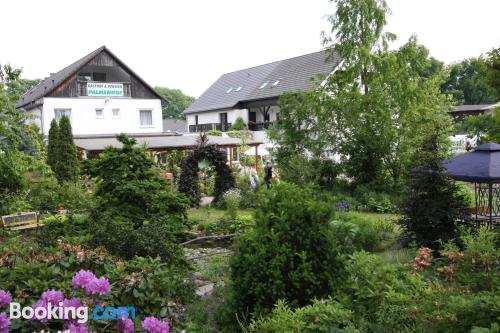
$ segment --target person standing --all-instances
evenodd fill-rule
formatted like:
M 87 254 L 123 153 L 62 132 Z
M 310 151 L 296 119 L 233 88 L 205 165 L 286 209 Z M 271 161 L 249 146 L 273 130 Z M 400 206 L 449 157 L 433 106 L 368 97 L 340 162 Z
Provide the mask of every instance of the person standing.
M 273 171 L 272 168 L 272 164 L 270 160 L 267 160 L 264 169 L 264 182 L 267 188 L 270 188 Z

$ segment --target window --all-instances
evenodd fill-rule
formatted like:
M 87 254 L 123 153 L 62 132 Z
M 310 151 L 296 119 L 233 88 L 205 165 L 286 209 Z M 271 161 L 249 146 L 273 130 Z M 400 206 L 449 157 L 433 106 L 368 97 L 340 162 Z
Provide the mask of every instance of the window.
M 233 91 L 237 92 L 242 91 L 240 90 L 244 87 L 240 86 L 238 87 Z
M 219 113 L 219 119 L 221 124 L 227 124 L 228 120 L 227 113 Z
M 277 80 L 273 83 L 272 87 L 274 87 L 278 85 L 280 81 L 281 80 Z
M 54 109 L 54 112 L 56 121 L 59 121 L 63 115 L 64 115 L 71 119 L 71 109 Z
M 152 110 L 140 110 L 140 126 L 153 126 L 152 115 Z
M 199 124 L 199 120 L 198 115 L 195 115 L 195 125 L 198 125 Z
M 79 73 L 78 76 L 78 81 L 90 81 L 92 80 L 92 76 L 91 73 Z
M 93 81 L 100 82 L 106 82 L 106 73 L 98 73 L 94 72 L 93 75 Z
M 95 109 L 95 114 L 96 118 L 97 118 L 101 119 L 105 117 L 104 116 L 103 109 L 102 108 L 97 108 L 99 109 Z
M 230 93 L 233 89 L 231 86 L 226 92 L 226 93 Z
M 112 110 L 112 114 L 113 118 L 120 118 L 120 110 L 119 108 L 115 108 L 113 109 Z
M 264 88 L 268 85 L 269 81 L 265 81 L 267 82 L 262 83 L 260 87 L 259 88 L 259 89 L 263 89 Z

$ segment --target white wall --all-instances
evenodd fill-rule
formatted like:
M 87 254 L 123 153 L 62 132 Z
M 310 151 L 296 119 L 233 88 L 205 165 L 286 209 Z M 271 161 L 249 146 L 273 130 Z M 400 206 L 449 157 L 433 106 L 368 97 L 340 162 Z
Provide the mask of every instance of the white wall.
M 71 115 L 70 119 L 74 135 L 88 135 L 126 133 L 157 133 L 163 131 L 161 103 L 159 99 L 101 98 L 81 98 L 44 98 L 43 105 L 43 133 L 47 136 L 50 127 L 50 123 L 55 116 L 54 109 L 71 109 Z M 153 125 L 149 127 L 141 127 L 140 122 L 139 109 L 152 110 Z M 102 108 L 104 113 L 104 118 L 96 118 L 95 108 Z M 120 109 L 120 114 L 119 118 L 114 118 L 111 110 L 116 108 Z
M 42 129 L 42 109 L 41 107 L 37 107 L 32 109 L 31 109 L 26 112 L 29 116 L 29 117 L 26 121 L 27 124 L 33 124 L 37 126 L 41 131 Z

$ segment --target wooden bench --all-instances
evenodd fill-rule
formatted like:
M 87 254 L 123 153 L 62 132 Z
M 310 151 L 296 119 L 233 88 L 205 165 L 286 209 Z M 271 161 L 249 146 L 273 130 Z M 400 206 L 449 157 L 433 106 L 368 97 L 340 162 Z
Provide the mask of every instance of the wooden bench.
M 23 212 L 14 214 L 1 217 L 2 225 L 5 230 L 14 231 L 29 229 L 36 228 L 40 226 L 38 213 L 34 212 Z

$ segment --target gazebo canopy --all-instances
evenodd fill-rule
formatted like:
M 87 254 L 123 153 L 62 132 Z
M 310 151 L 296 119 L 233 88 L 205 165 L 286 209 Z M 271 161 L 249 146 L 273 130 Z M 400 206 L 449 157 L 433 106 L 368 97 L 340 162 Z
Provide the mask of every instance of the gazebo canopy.
M 492 143 L 487 143 L 479 146 L 472 152 L 457 156 L 457 157 L 444 161 L 443 164 L 451 178 L 462 181 L 478 183 L 485 183 L 489 184 L 500 183 L 500 144 Z

